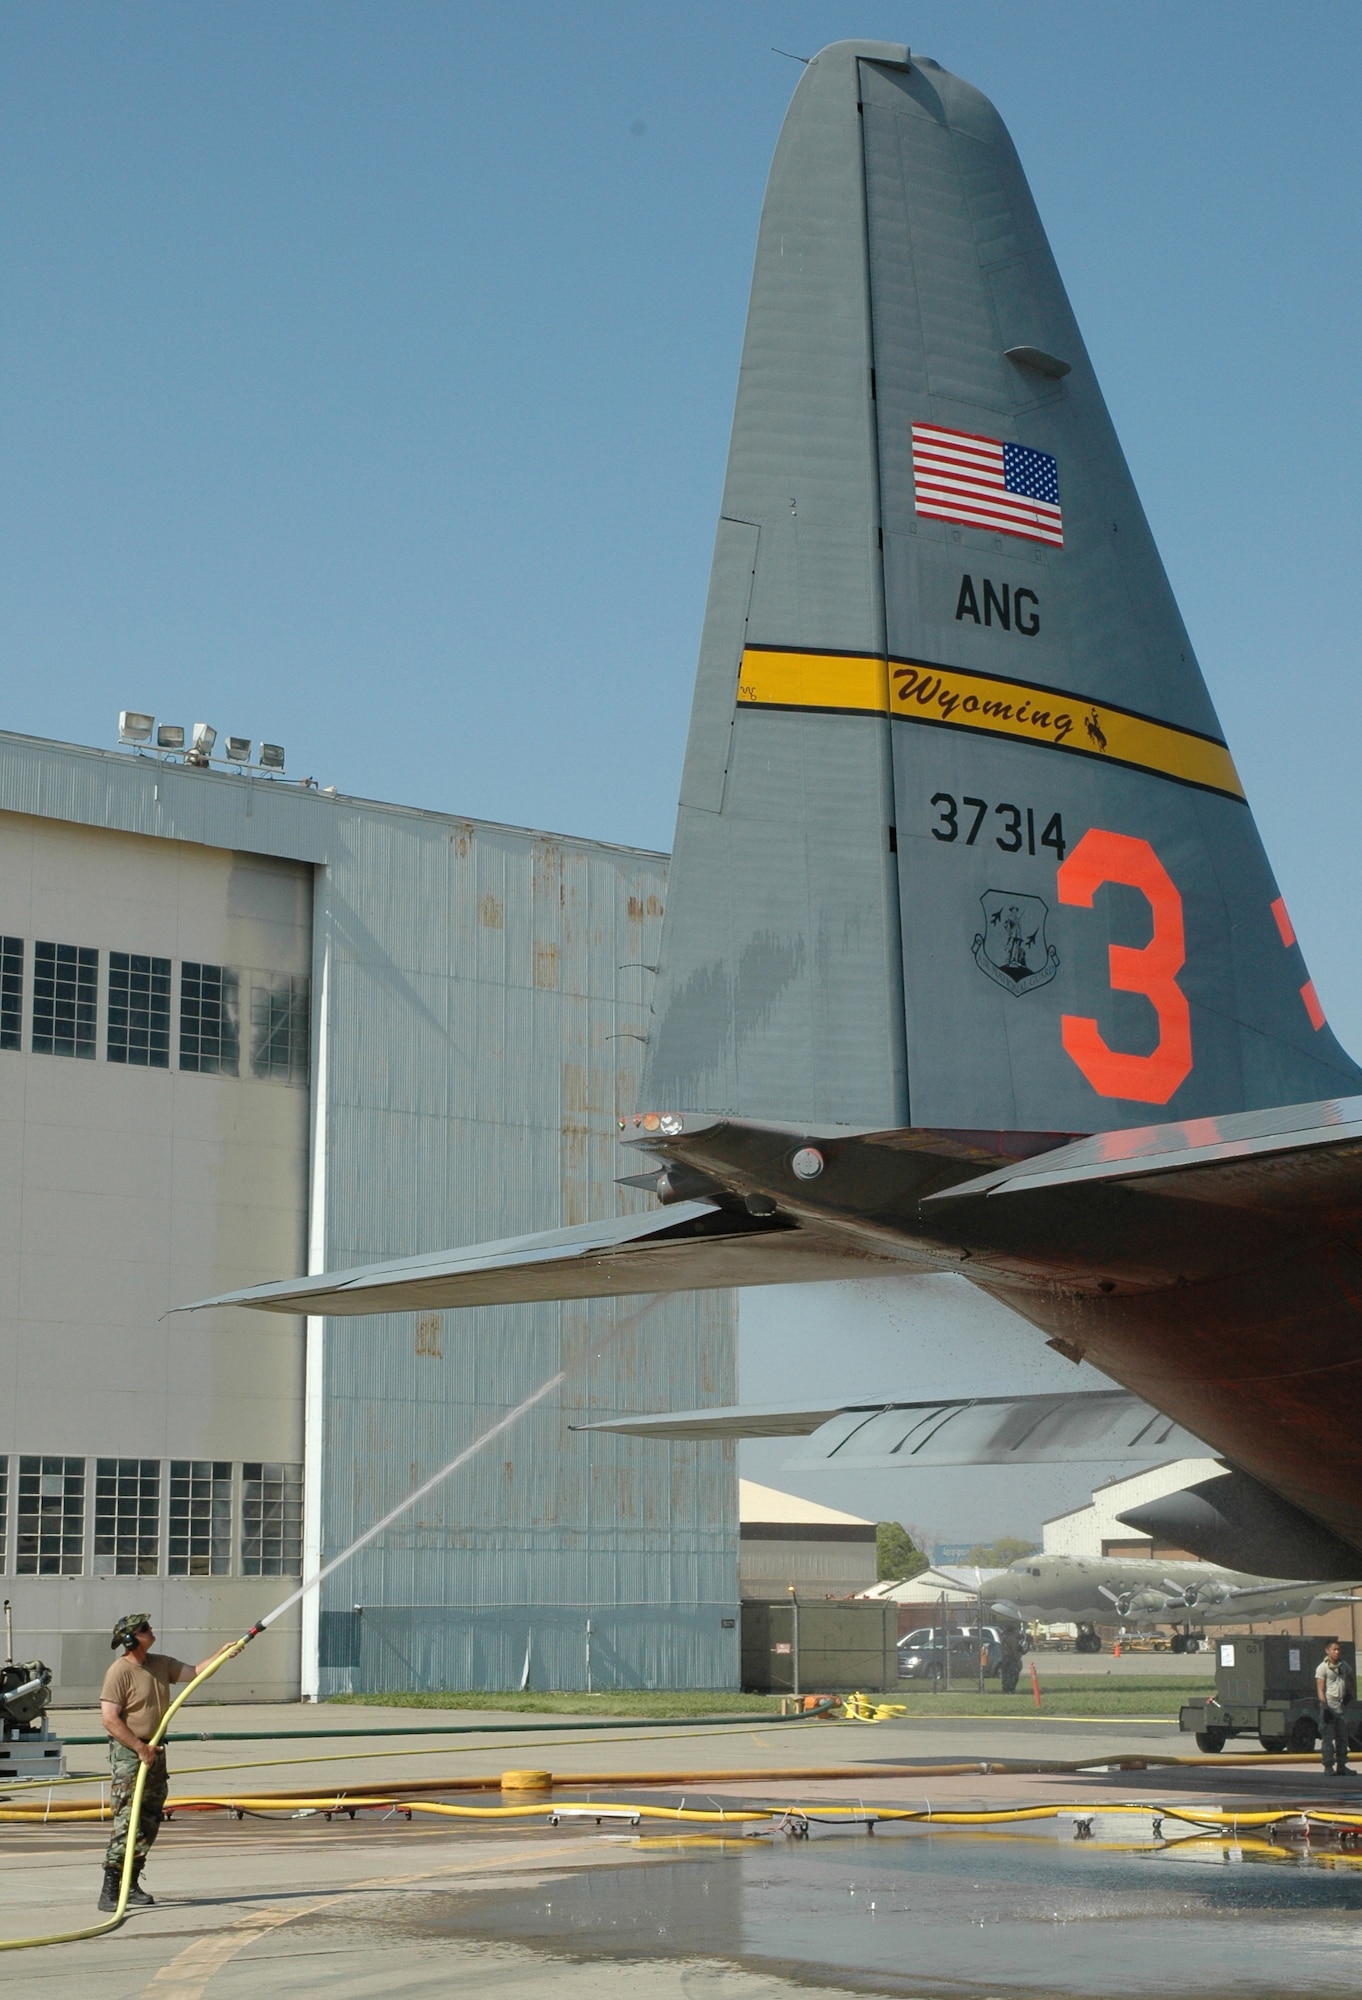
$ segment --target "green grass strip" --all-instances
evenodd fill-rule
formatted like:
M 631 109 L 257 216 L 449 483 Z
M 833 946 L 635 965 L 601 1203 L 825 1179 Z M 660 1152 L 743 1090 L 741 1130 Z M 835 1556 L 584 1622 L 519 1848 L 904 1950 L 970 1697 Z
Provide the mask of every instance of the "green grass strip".
M 779 1715 L 780 1696 L 709 1691 L 620 1691 L 589 1695 L 583 1693 L 450 1691 L 367 1693 L 331 1697 L 334 1703 L 388 1708 L 536 1713 L 581 1717 L 638 1717 L 663 1721 L 694 1717 Z M 1042 1714 L 1056 1719 L 1113 1716 L 1147 1720 L 1176 1719 L 1180 1705 L 1206 1697 L 1214 1684 L 1209 1674 L 1193 1677 L 1091 1675 L 1042 1677 Z M 975 1685 L 935 1694 L 910 1682 L 877 1699 L 901 1703 L 914 1718 L 1033 1716 L 1037 1714 L 1028 1678 L 1011 1697 L 1001 1694 L 996 1681 L 987 1683 L 982 1697 Z

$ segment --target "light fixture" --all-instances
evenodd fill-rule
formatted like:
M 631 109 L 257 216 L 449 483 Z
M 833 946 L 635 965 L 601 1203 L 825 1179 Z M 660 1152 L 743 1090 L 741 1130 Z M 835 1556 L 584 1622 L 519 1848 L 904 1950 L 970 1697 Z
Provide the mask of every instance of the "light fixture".
M 285 752 L 283 746 L 262 741 L 260 747 L 259 764 L 262 769 L 282 772 L 285 768 Z
M 185 741 L 185 732 L 183 726 L 162 724 L 158 728 L 156 734 L 157 749 L 173 751 L 180 751 L 184 749 Z
M 138 744 L 150 742 L 154 723 L 153 715 L 132 711 L 121 711 L 119 717 L 119 742 L 126 744 Z
M 217 731 L 210 725 L 203 722 L 195 722 L 192 729 L 192 744 L 193 750 L 206 756 L 211 754 L 217 738 Z
M 237 736 L 229 736 L 226 740 L 225 756 L 228 760 L 239 763 L 246 763 L 250 761 L 251 739 L 242 738 Z
M 824 1169 L 824 1157 L 818 1149 L 811 1147 L 803 1147 L 796 1151 L 790 1162 L 793 1172 L 799 1179 L 807 1181 L 817 1178 Z

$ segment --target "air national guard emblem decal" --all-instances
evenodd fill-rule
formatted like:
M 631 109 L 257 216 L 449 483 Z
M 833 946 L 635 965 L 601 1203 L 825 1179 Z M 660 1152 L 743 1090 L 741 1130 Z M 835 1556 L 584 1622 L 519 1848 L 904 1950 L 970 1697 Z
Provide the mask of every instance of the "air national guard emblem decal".
M 1046 942 L 1045 927 L 1049 907 L 1038 896 L 990 890 L 980 898 L 984 914 L 984 931 L 974 937 L 972 951 L 978 969 L 1006 991 L 1019 995 L 1049 982 L 1060 968 L 1057 950 Z

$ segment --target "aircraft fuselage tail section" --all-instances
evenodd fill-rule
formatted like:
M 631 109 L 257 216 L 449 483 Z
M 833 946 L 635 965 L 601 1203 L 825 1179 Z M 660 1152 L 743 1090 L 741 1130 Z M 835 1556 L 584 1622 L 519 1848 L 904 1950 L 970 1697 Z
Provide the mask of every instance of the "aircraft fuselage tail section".
M 651 1104 L 753 1117 L 1077 1132 L 1319 1099 L 1362 1086 L 1324 1020 L 1009 136 L 987 99 L 935 65 L 886 44 L 837 44 L 806 69 L 781 135 L 764 207 L 682 797 L 644 1095 Z

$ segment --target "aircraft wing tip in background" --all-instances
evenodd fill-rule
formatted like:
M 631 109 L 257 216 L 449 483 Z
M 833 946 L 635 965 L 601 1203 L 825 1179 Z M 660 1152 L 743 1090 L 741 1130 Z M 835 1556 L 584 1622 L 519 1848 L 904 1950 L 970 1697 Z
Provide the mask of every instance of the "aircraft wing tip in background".
M 1205 1454 L 1205 1445 L 1135 1396 L 1116 1388 L 1055 1395 L 910 1401 L 888 1398 L 847 1402 L 830 1409 L 811 1409 L 807 1405 L 735 1406 L 618 1418 L 577 1428 L 654 1439 L 689 1440 L 799 1436 L 808 1442 L 785 1462 L 784 1470 L 910 1470 L 949 1466 L 1054 1463 L 1144 1463 Z

